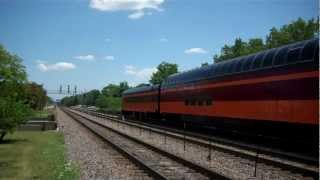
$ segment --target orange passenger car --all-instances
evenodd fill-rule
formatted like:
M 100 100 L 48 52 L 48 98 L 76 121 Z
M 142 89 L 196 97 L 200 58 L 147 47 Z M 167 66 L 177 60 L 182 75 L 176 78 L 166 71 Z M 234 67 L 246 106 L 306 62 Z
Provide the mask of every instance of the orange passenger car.
M 146 117 L 152 115 L 165 119 L 190 121 L 228 128 L 275 136 L 293 137 L 300 141 L 308 138 L 311 142 L 316 142 L 318 138 L 319 100 L 319 49 L 318 38 L 280 47 L 214 64 L 169 76 L 160 86 L 150 86 L 144 89 L 131 89 L 123 94 L 123 113 Z M 132 101 L 128 99 L 135 97 Z

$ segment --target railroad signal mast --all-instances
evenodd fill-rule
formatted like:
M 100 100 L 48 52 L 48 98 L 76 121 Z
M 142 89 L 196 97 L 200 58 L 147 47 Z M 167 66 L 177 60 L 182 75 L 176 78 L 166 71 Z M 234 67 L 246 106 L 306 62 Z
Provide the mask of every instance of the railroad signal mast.
M 74 86 L 74 95 L 78 94 L 77 93 L 77 86 Z
M 67 94 L 70 94 L 70 85 L 68 85 L 67 88 Z

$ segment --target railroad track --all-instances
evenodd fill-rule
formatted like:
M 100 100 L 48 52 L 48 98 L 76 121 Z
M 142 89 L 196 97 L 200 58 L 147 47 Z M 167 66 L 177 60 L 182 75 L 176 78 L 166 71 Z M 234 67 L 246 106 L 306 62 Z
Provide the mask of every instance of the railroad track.
M 86 117 L 71 111 L 67 109 L 63 109 L 64 112 L 87 128 L 95 134 L 112 145 L 115 149 L 123 154 L 143 169 L 152 177 L 155 179 L 230 179 L 220 174 L 176 156 L 144 142 L 139 140 L 136 138 L 129 136 Z
M 169 138 L 177 138 L 184 141 L 188 141 L 188 143 L 193 143 L 211 150 L 211 149 L 225 152 L 241 158 L 249 159 L 251 161 L 255 161 L 253 166 L 256 166 L 258 161 L 259 164 L 264 164 L 278 168 L 282 170 L 291 172 L 292 173 L 299 174 L 303 177 L 311 177 L 317 180 L 319 175 L 317 165 L 312 165 L 304 164 L 299 162 L 291 161 L 277 157 L 273 157 L 271 153 L 267 155 L 263 154 L 258 154 L 254 151 L 240 149 L 215 143 L 211 141 L 208 141 L 187 135 L 179 133 L 170 131 L 167 129 L 163 130 L 158 127 L 152 127 L 134 123 L 132 122 L 123 121 L 119 120 L 117 116 L 107 115 L 99 113 L 91 112 L 85 112 L 90 114 L 101 118 L 105 118 L 113 121 L 119 123 L 124 124 L 128 126 L 134 126 L 134 127 L 155 133 L 161 134 Z
M 164 131 L 169 132 L 180 134 L 184 134 L 188 136 L 204 140 L 238 148 L 247 150 L 253 152 L 258 152 L 261 154 L 267 155 L 281 159 L 285 159 L 289 162 L 296 162 L 301 164 L 305 164 L 313 166 L 318 166 L 319 162 L 318 158 L 304 155 L 292 152 L 288 152 L 278 149 L 247 143 L 240 142 L 236 140 L 232 140 L 225 138 L 208 136 L 208 135 L 197 133 L 192 131 L 187 131 L 161 125 L 154 124 L 130 119 L 126 119 L 125 121 L 156 129 L 159 129 Z M 113 115 L 95 112 L 82 109 L 78 109 L 78 110 L 86 113 L 92 115 L 107 118 L 111 120 L 120 120 L 122 116 L 118 115 Z

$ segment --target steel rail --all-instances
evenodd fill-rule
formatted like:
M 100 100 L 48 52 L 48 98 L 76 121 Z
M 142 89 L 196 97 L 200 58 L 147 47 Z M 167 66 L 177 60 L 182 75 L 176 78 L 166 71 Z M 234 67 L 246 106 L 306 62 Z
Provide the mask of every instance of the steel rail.
M 132 120 L 128 121 L 124 121 L 113 116 L 107 115 L 106 114 L 89 111 L 89 113 L 85 112 L 85 113 L 99 117 L 107 118 L 107 119 L 131 126 L 144 129 L 170 137 L 175 138 L 182 140 L 186 140 L 192 143 L 200 145 L 208 148 L 214 148 L 227 153 L 234 154 L 237 156 L 245 158 L 269 165 L 275 166 L 284 169 L 318 179 L 319 177 L 319 171 L 318 167 L 313 167 L 315 166 L 310 167 L 310 165 L 302 164 L 299 162 L 284 160 L 283 159 L 279 160 L 263 155 L 265 154 L 270 156 L 274 156 L 277 158 L 282 157 L 286 157 L 291 156 L 289 154 L 280 156 L 277 152 L 273 153 L 273 151 L 268 151 L 265 149 L 258 149 L 260 155 L 257 156 L 257 147 L 250 147 L 242 146 L 239 144 L 234 145 L 234 142 L 223 142 L 223 139 L 220 138 L 218 142 L 208 137 L 192 133 L 179 131 L 180 130 L 174 130 L 171 128 L 162 127 L 160 126 L 150 125 L 146 123 L 141 123 L 136 121 L 132 122 Z M 244 150 L 226 147 L 225 145 L 235 146 L 240 148 Z M 216 144 L 213 143 L 222 143 L 222 147 Z M 208 141 L 210 142 L 204 142 L 203 140 Z M 302 167 L 307 166 L 309 167 Z
M 86 117 L 82 115 L 71 112 L 68 110 L 63 109 L 63 111 L 67 113 L 68 115 L 72 116 L 71 113 L 73 113 L 80 117 L 85 119 L 93 123 L 109 130 L 126 138 L 142 145 L 158 153 L 163 155 L 192 169 L 205 175 L 211 179 L 216 179 L 227 180 L 232 179 L 211 170 L 207 168 L 184 159 L 173 154 L 153 146 L 138 139 L 130 136 L 97 122 Z M 141 163 L 145 165 L 141 165 L 146 167 L 143 168 L 146 168 L 153 173 L 154 169 L 150 168 L 141 161 L 141 159 L 138 163 L 139 164 Z M 157 172 L 156 177 L 159 177 L 160 179 L 165 178 L 166 180 L 165 176 Z M 131 152 L 127 152 L 128 155 L 131 156 Z

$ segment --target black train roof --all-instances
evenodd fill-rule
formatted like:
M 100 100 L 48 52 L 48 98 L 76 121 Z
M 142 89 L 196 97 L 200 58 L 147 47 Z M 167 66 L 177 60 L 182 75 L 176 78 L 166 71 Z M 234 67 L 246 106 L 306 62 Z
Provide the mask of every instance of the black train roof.
M 227 75 L 245 72 L 258 70 L 273 67 L 287 65 L 312 60 L 319 61 L 319 39 L 317 38 L 312 39 L 275 48 L 249 55 L 235 58 L 229 60 L 203 67 L 194 69 L 184 72 L 174 74 L 170 76 L 164 81 L 163 86 L 173 86 L 179 84 L 191 82 L 204 79 L 208 79 Z
M 239 73 L 258 70 L 273 67 L 287 65 L 307 61 L 317 61 L 317 66 L 319 59 L 319 38 L 315 38 L 308 40 L 299 42 L 275 48 L 252 54 L 245 56 L 234 58 L 223 62 L 217 63 L 211 65 L 193 69 L 185 72 L 177 73 L 169 76 L 163 83 L 163 87 L 173 86 L 184 83 L 224 76 Z M 123 96 L 124 95 L 142 92 L 146 92 L 151 91 L 157 89 L 160 85 L 156 85 L 152 86 L 145 86 L 136 88 L 132 88 L 127 90 L 123 92 Z
M 159 85 L 151 85 L 149 86 L 145 86 L 133 88 L 131 88 L 123 92 L 123 95 L 134 94 L 134 93 L 145 92 L 151 91 L 157 89 Z

